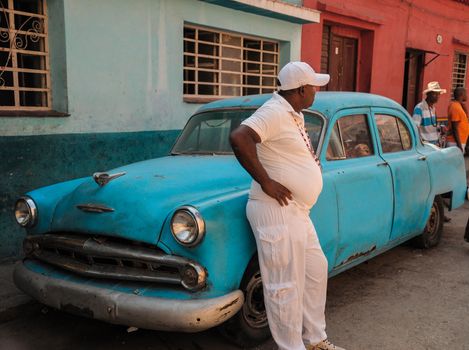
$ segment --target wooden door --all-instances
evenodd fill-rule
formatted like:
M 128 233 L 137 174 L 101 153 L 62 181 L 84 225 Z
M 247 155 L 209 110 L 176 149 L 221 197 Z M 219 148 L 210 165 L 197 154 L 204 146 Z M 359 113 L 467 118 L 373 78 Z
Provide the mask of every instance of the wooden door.
M 417 50 L 407 49 L 406 52 L 405 61 L 404 82 L 402 104 L 411 115 L 416 104 L 420 102 L 421 96 L 420 97 L 421 89 L 421 76 L 423 65 L 424 52 Z
M 328 85 L 328 91 L 356 91 L 357 54 L 358 41 L 357 39 L 331 34 L 329 52 L 329 73 L 331 77 L 330 83 Z

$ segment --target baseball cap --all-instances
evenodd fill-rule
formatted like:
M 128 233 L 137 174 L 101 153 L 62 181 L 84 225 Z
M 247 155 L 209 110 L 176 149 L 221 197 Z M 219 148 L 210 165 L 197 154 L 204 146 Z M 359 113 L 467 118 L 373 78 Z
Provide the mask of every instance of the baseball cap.
M 277 88 L 280 90 L 289 90 L 297 88 L 304 85 L 323 86 L 329 82 L 330 78 L 330 74 L 322 74 L 316 73 L 312 67 L 308 63 L 297 61 L 295 62 L 290 62 L 282 68 L 278 74 L 278 79 L 280 84 Z

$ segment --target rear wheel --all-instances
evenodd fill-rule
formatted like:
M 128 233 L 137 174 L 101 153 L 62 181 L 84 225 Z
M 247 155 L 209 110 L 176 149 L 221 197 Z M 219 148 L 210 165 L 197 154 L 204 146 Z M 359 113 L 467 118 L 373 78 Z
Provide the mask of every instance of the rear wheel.
M 257 256 L 254 256 L 248 266 L 243 277 L 240 288 L 243 292 L 245 297 L 245 301 L 240 311 L 226 322 L 219 326 L 220 333 L 232 342 L 242 347 L 252 347 L 261 344 L 271 336 L 268 325 L 263 296 L 263 289 L 259 265 Z
M 412 242 L 416 247 L 421 248 L 430 248 L 438 245 L 441 239 L 443 229 L 444 211 L 443 202 L 441 196 L 436 196 L 433 203 L 428 220 L 422 234 L 414 238 Z

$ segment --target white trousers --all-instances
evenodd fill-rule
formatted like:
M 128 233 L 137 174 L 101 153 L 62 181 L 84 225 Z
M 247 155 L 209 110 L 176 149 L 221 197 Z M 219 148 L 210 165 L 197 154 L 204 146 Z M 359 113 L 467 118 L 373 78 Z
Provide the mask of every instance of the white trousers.
M 325 307 L 328 275 L 327 270 L 327 261 L 319 243 L 315 229 L 309 217 L 309 211 L 301 209 L 293 203 L 283 207 L 277 203 L 255 200 L 249 200 L 247 206 L 247 216 L 255 236 L 257 246 L 264 293 L 264 299 L 269 326 L 273 337 L 280 350 L 305 350 L 305 344 L 316 344 L 327 338 L 325 330 Z

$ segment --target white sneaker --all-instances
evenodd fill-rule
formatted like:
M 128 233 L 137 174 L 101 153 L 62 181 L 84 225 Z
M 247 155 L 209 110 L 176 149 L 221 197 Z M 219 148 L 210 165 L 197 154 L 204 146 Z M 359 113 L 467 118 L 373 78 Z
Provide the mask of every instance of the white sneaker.
M 344 348 L 336 346 L 333 344 L 327 339 L 326 339 L 315 345 L 309 345 L 305 348 L 307 348 L 307 350 L 345 350 Z

